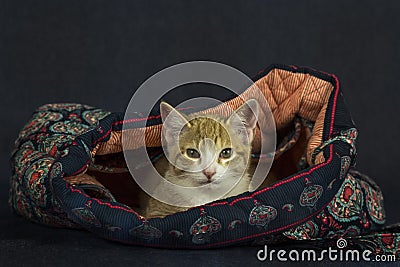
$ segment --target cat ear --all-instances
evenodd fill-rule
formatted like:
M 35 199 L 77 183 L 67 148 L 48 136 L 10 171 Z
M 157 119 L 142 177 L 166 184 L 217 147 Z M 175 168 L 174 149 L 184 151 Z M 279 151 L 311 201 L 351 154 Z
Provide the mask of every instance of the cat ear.
M 256 126 L 259 106 L 258 102 L 254 99 L 250 99 L 237 109 L 232 114 L 228 119 L 229 123 L 239 135 L 241 135 L 242 138 L 247 144 L 246 139 L 250 144 L 252 141 L 254 136 L 253 131 Z M 245 129 L 245 132 L 243 132 L 243 125 Z
M 160 107 L 160 113 L 163 123 L 163 127 L 165 131 L 165 136 L 167 140 L 168 143 L 171 138 L 173 139 L 177 139 L 182 128 L 187 124 L 189 125 L 189 123 L 185 115 L 181 113 L 166 102 L 161 102 Z

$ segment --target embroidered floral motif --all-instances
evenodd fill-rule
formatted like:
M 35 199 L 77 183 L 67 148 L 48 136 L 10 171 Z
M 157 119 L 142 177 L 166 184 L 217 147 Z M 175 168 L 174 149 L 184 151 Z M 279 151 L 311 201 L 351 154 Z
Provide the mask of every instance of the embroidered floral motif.
M 94 109 L 88 106 L 77 104 L 51 104 L 40 107 L 34 114 L 31 119 L 24 127 L 15 143 L 16 147 L 12 154 L 11 166 L 13 174 L 12 179 L 9 197 L 9 203 L 17 213 L 36 222 L 56 226 L 76 228 L 82 228 L 80 225 L 72 221 L 67 215 L 59 202 L 48 189 L 49 177 L 53 177 L 58 176 L 61 171 L 61 165 L 54 164 L 50 174 L 48 173 L 54 157 L 64 157 L 68 154 L 70 145 L 74 142 L 76 135 L 82 133 L 87 128 L 86 122 L 82 117 L 82 113 L 88 109 Z M 82 210 L 76 210 L 77 216 L 83 217 L 91 215 L 82 206 Z M 52 131 L 49 128 L 65 131 L 60 133 Z M 96 116 L 95 112 L 91 115 Z
M 358 136 L 358 132 L 355 128 L 351 128 L 349 129 L 341 132 L 341 136 L 345 137 L 344 138 L 344 141 L 348 143 L 351 147 L 350 152 L 351 155 L 355 155 L 356 153 L 356 140 Z
M 306 186 L 303 190 L 300 196 L 299 203 L 302 206 L 308 207 L 312 210 L 316 209 L 315 208 L 315 205 L 319 198 L 321 197 L 323 190 L 322 186 L 318 185 L 312 185 L 311 181 L 307 178 L 306 179 Z
M 20 150 L 16 153 L 15 157 L 15 161 L 19 163 L 20 164 L 15 165 L 15 172 L 18 176 L 19 177 L 23 176 L 27 168 L 36 160 L 43 156 L 43 153 L 38 152 L 29 147 Z
M 49 175 L 49 177 L 53 178 L 59 176 L 61 174 L 62 170 L 62 166 L 60 162 L 55 162 L 51 167 Z
M 316 217 L 318 220 L 320 227 L 320 231 L 319 236 L 321 237 L 326 235 L 330 230 L 337 231 L 341 229 L 342 229 L 343 226 L 336 220 L 334 218 L 331 214 L 324 209 L 321 213 L 319 213 Z
M 42 128 L 49 124 L 50 122 L 57 121 L 61 120 L 63 117 L 61 113 L 55 112 L 37 112 L 33 118 L 26 124 L 20 133 L 17 142 L 19 142 L 22 138 L 27 137 L 32 134 L 39 131 Z
M 371 226 L 370 220 L 367 217 L 366 212 L 362 212 L 362 214 L 361 218 L 359 222 L 362 227 L 366 229 L 369 229 Z
M 384 253 L 387 254 L 386 251 L 393 251 L 393 254 L 396 255 L 397 259 L 399 259 L 400 257 L 400 235 L 396 235 L 391 233 L 386 233 L 388 234 L 382 234 L 382 236 L 377 239 L 378 241 L 378 245 L 376 249 L 376 254 Z
M 391 254 L 395 256 L 398 261 L 400 258 L 400 235 L 397 231 L 397 233 L 390 233 L 372 234 L 358 237 L 353 239 L 349 239 L 353 245 L 358 247 L 359 249 L 372 251 L 374 255 L 381 254 L 389 255 Z
M 206 211 L 203 208 L 201 211 L 200 218 L 194 222 L 190 229 L 190 234 L 193 235 L 192 240 L 193 243 L 198 244 L 204 244 L 210 242 L 210 237 L 214 234 L 220 231 L 222 227 L 221 223 L 215 218 L 211 216 L 207 215 Z
M 85 207 L 81 207 L 72 209 L 72 211 L 78 218 L 78 219 L 84 223 L 88 224 L 93 225 L 96 227 L 101 227 L 101 223 L 100 222 L 93 213 L 90 209 L 91 209 L 92 202 L 90 201 L 89 201 L 83 206 Z
M 315 222 L 311 221 L 307 221 L 307 222 L 289 230 L 282 233 L 286 236 L 286 237 L 297 240 L 306 240 L 317 237 L 319 232 L 319 230 L 318 226 Z
M 162 236 L 162 232 L 158 229 L 150 225 L 148 221 L 144 221 L 140 226 L 134 228 L 129 231 L 130 235 L 147 240 L 157 239 L 161 237 Z
M 27 201 L 27 199 L 21 189 L 21 185 L 17 182 L 13 182 L 11 190 L 12 194 L 10 197 L 9 202 L 15 209 L 17 213 L 27 218 L 32 218 L 32 212 L 30 206 Z
M 75 120 L 68 120 L 64 121 L 58 122 L 50 126 L 50 130 L 56 133 L 66 133 L 76 135 L 80 134 L 84 132 L 90 128 L 90 127 Z
M 350 221 L 360 219 L 361 209 L 363 202 L 363 194 L 359 184 L 351 175 L 348 175 L 341 187 L 333 202 L 329 204 L 327 208 L 330 212 L 337 220 L 342 221 Z
M 351 158 L 348 156 L 344 156 L 342 157 L 341 158 L 341 166 L 339 179 L 343 179 L 346 175 L 351 163 Z
M 255 202 L 255 207 L 251 210 L 249 217 L 249 224 L 257 226 L 266 228 L 268 226 L 269 222 L 277 218 L 277 211 L 274 207 L 260 204 L 259 202 Z
M 88 110 L 83 112 L 82 115 L 82 116 L 86 122 L 92 125 L 97 123 L 100 120 L 110 114 L 110 112 L 104 111 L 100 109 L 95 109 L 93 110 Z
M 366 182 L 365 182 L 361 180 L 360 183 L 365 193 L 365 201 L 369 214 L 371 218 L 375 223 L 382 224 L 385 222 L 385 211 L 383 207 L 383 196 L 381 191 L 373 189 L 373 187 Z
M 327 238 L 332 239 L 347 237 L 356 236 L 360 234 L 360 228 L 354 225 L 352 225 L 348 227 L 349 228 L 339 230 L 331 231 L 329 231 L 326 235 Z
M 51 149 L 55 148 L 57 152 L 57 146 L 60 146 L 65 143 L 74 139 L 74 136 L 70 135 L 62 134 L 57 134 L 49 135 L 49 134 L 46 136 L 42 136 L 44 137 L 39 140 L 37 140 L 38 146 L 39 151 L 46 153 L 50 152 L 52 150 Z M 53 153 L 54 156 L 57 153 Z
M 26 171 L 25 176 L 26 174 L 26 187 L 28 191 L 30 198 L 34 201 L 36 205 L 42 207 L 46 206 L 47 195 L 46 190 L 45 183 L 45 179 L 47 175 L 51 165 L 55 159 L 49 158 L 40 159 L 29 167 Z

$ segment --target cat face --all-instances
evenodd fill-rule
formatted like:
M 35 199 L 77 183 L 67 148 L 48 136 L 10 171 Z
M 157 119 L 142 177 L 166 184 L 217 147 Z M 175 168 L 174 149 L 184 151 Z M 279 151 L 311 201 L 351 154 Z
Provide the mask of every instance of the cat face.
M 234 112 L 229 118 L 225 119 L 214 117 L 191 116 L 187 117 L 169 105 L 163 102 L 160 107 L 163 124 L 163 135 L 164 133 L 167 156 L 172 166 L 172 174 L 167 178 L 172 182 L 184 186 L 191 186 L 195 187 L 210 183 L 219 184 L 225 179 L 239 179 L 247 169 L 251 151 L 251 144 L 253 137 L 253 130 L 256 125 L 256 116 L 251 109 L 258 111 L 258 103 L 254 100 L 249 100 Z

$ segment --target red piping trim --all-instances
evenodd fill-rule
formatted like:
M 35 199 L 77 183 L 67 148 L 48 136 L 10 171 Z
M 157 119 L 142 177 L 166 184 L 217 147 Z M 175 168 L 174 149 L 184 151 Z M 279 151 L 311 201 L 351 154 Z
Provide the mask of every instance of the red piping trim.
M 86 167 L 87 169 L 87 166 L 90 162 L 90 160 L 88 160 L 80 169 L 70 175 L 72 176 L 76 174 L 81 173 Z
M 113 125 L 117 125 L 127 123 L 142 121 L 147 120 L 156 119 L 161 117 L 161 115 L 155 115 L 151 116 L 143 118 L 134 118 L 126 120 L 117 121 L 113 122 L 112 126 Z
M 140 218 L 141 216 L 134 211 L 135 210 L 125 208 L 120 206 L 113 205 L 109 203 L 105 202 L 103 202 L 100 200 L 96 198 L 93 198 L 88 195 L 80 190 L 72 187 L 71 185 L 66 182 L 65 184 L 67 189 L 69 188 L 71 191 L 72 192 L 78 193 L 81 194 L 86 197 L 89 198 L 94 201 L 101 205 L 105 205 L 111 208 L 115 209 L 119 209 L 129 213 L 133 213 L 139 217 Z
M 97 139 L 93 142 L 92 141 L 92 145 L 93 145 L 98 142 L 104 139 L 109 136 L 110 132 L 111 134 L 112 129 L 110 128 L 105 134 Z
M 306 217 L 301 220 L 295 222 L 288 225 L 283 226 L 279 228 L 260 233 L 231 240 L 222 241 L 220 242 L 207 245 L 193 246 L 181 246 L 173 247 L 169 245 L 152 244 L 144 243 L 139 243 L 126 241 L 122 241 L 120 240 L 107 237 L 107 238 L 103 236 L 103 239 L 104 238 L 122 243 L 133 245 L 137 245 L 149 247 L 172 248 L 187 248 L 194 249 L 192 248 L 202 249 L 214 247 L 220 245 L 227 244 L 254 238 L 283 230 L 289 228 L 298 224 L 306 221 L 313 217 L 324 209 L 330 202 L 327 203 L 327 204 L 322 207 L 318 210 Z

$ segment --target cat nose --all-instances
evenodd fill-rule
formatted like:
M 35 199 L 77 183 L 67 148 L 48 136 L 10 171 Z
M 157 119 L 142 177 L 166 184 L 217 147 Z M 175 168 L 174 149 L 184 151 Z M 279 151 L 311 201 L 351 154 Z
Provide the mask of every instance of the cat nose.
M 203 170 L 203 174 L 207 177 L 208 180 L 212 180 L 210 179 L 215 175 L 216 171 L 214 170 Z

